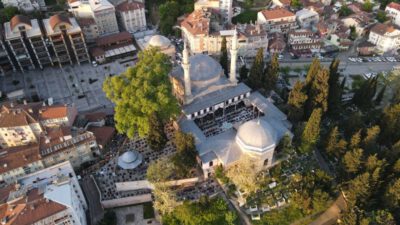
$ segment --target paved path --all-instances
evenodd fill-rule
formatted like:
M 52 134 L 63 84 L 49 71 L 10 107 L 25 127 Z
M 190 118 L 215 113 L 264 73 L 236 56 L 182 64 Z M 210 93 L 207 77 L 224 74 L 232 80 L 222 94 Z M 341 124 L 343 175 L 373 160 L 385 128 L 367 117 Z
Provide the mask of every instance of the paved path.
M 340 194 L 340 195 L 330 208 L 329 208 L 320 216 L 314 221 L 309 225 L 331 225 L 336 224 L 336 223 L 340 216 L 341 212 L 345 211 L 347 207 L 347 205 L 344 198 L 342 194 Z
M 103 218 L 104 212 L 103 208 L 100 201 L 100 194 L 93 179 L 89 176 L 87 176 L 82 179 L 81 184 L 83 190 L 88 204 L 89 212 L 91 223 L 93 225 L 95 225 Z

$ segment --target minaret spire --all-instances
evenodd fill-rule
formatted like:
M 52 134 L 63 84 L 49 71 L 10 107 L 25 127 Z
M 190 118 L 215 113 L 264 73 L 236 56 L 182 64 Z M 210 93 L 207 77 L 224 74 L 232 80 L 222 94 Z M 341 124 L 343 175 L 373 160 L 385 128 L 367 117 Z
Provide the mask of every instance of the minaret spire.
M 237 55 L 238 53 L 238 43 L 237 30 L 235 26 L 234 33 L 231 43 L 231 47 L 230 54 L 231 52 L 230 63 L 230 73 L 229 78 L 231 82 L 235 84 L 237 83 L 236 74 Z
M 189 103 L 191 100 L 192 93 L 191 92 L 191 86 L 190 69 L 189 50 L 188 50 L 186 41 L 184 41 L 183 58 L 182 63 L 182 67 L 184 71 L 184 79 L 185 97 L 185 103 Z

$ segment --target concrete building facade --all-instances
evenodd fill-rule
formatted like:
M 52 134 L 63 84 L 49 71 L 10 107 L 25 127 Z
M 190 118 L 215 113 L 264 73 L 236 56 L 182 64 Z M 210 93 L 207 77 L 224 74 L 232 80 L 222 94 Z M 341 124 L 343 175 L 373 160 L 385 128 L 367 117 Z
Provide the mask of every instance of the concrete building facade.
M 117 5 L 116 8 L 117 15 L 118 21 L 121 26 L 122 29 L 131 33 L 135 33 L 136 32 L 145 30 L 147 25 L 146 23 L 145 8 L 144 4 L 143 3 L 130 0 L 127 0 Z

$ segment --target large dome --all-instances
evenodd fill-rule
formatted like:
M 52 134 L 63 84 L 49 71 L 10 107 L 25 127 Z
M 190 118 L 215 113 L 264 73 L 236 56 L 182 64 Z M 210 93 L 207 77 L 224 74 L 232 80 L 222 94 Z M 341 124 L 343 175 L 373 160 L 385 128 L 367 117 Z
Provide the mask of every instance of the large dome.
M 221 65 L 214 59 L 207 55 L 203 54 L 195 54 L 197 55 L 193 55 L 189 58 L 190 62 L 190 68 L 191 80 L 194 81 L 206 81 L 217 78 L 221 75 L 223 70 L 222 69 Z
M 142 155 L 135 151 L 127 151 L 121 155 L 118 159 L 118 164 L 121 168 L 126 169 L 133 169 L 140 165 L 142 161 Z
M 171 45 L 171 41 L 166 37 L 161 35 L 155 35 L 151 37 L 148 43 L 148 45 L 155 47 L 161 47 L 159 48 L 166 47 L 167 47 Z
M 236 141 L 242 150 L 248 151 L 259 152 L 263 152 L 275 148 L 277 139 L 277 136 L 273 127 L 266 121 L 262 119 L 255 120 L 249 121 L 241 125 L 238 130 L 236 137 Z

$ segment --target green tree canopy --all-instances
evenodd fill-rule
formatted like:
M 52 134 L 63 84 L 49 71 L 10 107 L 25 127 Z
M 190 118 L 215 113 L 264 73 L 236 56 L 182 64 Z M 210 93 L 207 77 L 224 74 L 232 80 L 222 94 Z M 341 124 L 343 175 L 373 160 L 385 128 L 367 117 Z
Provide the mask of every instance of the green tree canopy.
M 172 157 L 172 160 L 174 164 L 176 169 L 175 174 L 176 172 L 178 176 L 183 176 L 187 175 L 190 170 L 191 169 L 195 167 L 196 163 L 196 157 L 197 153 L 195 147 L 194 138 L 191 134 L 187 134 L 180 131 L 175 132 L 174 143 L 175 144 L 177 149 L 177 153 Z
M 340 109 L 341 101 L 341 93 L 342 91 L 340 87 L 339 79 L 340 75 L 338 70 L 340 62 L 340 60 L 338 59 L 334 59 L 330 65 L 329 70 L 329 76 L 328 83 L 329 87 L 328 102 L 328 110 L 330 115 L 334 115 L 337 114 Z
M 264 68 L 264 50 L 263 48 L 259 48 L 258 51 L 252 66 L 250 70 L 250 73 L 248 79 L 248 85 L 253 89 L 258 89 L 262 87 L 262 80 Z
M 152 150 L 156 150 L 158 151 L 163 149 L 167 141 L 167 139 L 166 135 L 164 131 L 164 126 L 162 122 L 160 121 L 155 113 L 154 113 L 150 115 L 149 120 L 150 129 L 147 137 L 147 141 L 149 145 Z
M 381 10 L 377 12 L 376 19 L 379 21 L 377 22 L 383 23 L 389 19 L 387 17 L 385 11 Z
M 241 81 L 245 81 L 248 77 L 249 70 L 248 69 L 246 66 L 247 65 L 244 65 L 240 67 L 239 72 L 239 76 Z
M 279 65 L 278 58 L 277 54 L 274 54 L 271 59 L 267 64 L 265 69 L 263 82 L 263 86 L 265 90 L 266 91 L 270 91 L 274 89 L 276 85 L 277 79 L 278 81 L 279 71 Z
M 307 94 L 303 92 L 305 87 L 304 83 L 297 81 L 289 94 L 288 101 L 288 108 L 289 112 L 288 113 L 288 117 L 291 121 L 296 122 L 297 122 L 303 119 L 304 115 L 304 106 L 308 98 Z
M 328 82 L 329 76 L 329 71 L 325 69 L 320 69 L 313 80 L 311 84 L 310 89 L 308 95 L 309 97 L 307 101 L 306 108 L 305 110 L 307 115 L 310 115 L 313 110 L 319 108 L 321 109 L 323 113 L 327 111 L 328 107 L 328 100 L 329 86 Z
M 116 127 L 119 132 L 124 133 L 131 138 L 137 133 L 142 137 L 148 135 L 151 128 L 149 119 L 151 115 L 155 113 L 162 122 L 166 121 L 178 114 L 179 110 L 178 102 L 172 94 L 172 86 L 168 76 L 171 69 L 171 64 L 167 55 L 160 52 L 154 47 L 139 53 L 139 61 L 135 66 L 127 69 L 127 71 L 118 76 L 108 77 L 102 85 L 107 97 L 115 104 L 115 113 L 114 117 L 116 122 Z
M 165 35 L 170 35 L 174 33 L 173 26 L 175 25 L 176 21 L 176 20 L 180 15 L 181 14 L 180 9 L 181 5 L 178 2 L 174 1 L 168 1 L 165 3 L 160 5 L 159 8 L 159 18 L 160 16 L 159 24 L 159 28 L 161 33 Z
M 320 126 L 322 114 L 322 110 L 319 108 L 313 111 L 308 121 L 307 122 L 302 134 L 301 139 L 301 144 L 299 150 L 303 153 L 309 153 L 313 151 L 315 146 L 316 145 L 319 138 L 320 132 Z

